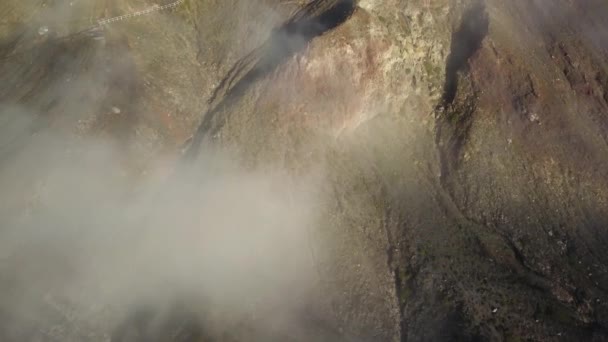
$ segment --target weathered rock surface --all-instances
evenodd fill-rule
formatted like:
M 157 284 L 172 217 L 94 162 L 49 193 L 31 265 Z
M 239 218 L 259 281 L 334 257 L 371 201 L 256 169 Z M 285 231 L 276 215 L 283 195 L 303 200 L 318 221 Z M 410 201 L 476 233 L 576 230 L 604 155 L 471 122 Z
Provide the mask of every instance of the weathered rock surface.
M 452 340 L 563 341 L 608 339 L 608 74 L 608 4 L 603 1 L 480 0 L 242 1 L 188 1 L 174 12 L 117 24 L 106 29 L 104 43 L 82 34 L 60 39 L 37 37 L 38 26 L 18 28 L 29 20 L 25 2 L 10 1 L 0 6 L 10 19 L 2 27 L 0 100 L 39 113 L 31 128 L 34 132 L 53 124 L 81 135 L 103 135 L 117 140 L 130 154 L 129 164 L 137 173 L 159 154 L 172 153 L 183 163 L 192 163 L 203 148 L 213 146 L 232 150 L 251 167 L 273 164 L 298 175 L 320 168 L 323 172 L 322 218 L 313 233 L 315 240 L 328 242 L 318 261 L 319 281 L 317 294 L 306 306 L 307 319 L 302 334 L 290 337 L 295 340 L 436 341 Z M 85 7 L 80 13 L 122 12 L 140 3 L 135 1 L 100 2 L 95 12 Z M 21 136 L 0 147 L 6 161 L 29 136 Z M 57 86 L 67 78 L 88 86 Z M 288 337 L 259 334 L 261 340 L 284 340 Z M 244 322 L 241 330 L 254 335 L 234 339 L 258 338 Z M 87 112 L 70 110 L 85 103 Z

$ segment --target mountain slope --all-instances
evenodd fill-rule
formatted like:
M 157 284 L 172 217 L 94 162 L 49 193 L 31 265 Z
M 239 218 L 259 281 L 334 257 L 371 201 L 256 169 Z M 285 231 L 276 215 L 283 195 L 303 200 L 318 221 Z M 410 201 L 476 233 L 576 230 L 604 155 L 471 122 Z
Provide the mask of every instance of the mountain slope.
M 320 188 L 315 211 L 319 217 L 309 234 L 317 279 L 312 292 L 300 306 L 289 336 L 266 330 L 252 317 L 225 324 L 235 334 L 209 333 L 211 340 L 396 340 L 405 341 L 466 340 L 608 340 L 608 255 L 606 251 L 608 212 L 608 5 L 599 0 L 577 3 L 570 1 L 481 0 L 233 1 L 188 1 L 173 11 L 119 23 L 105 29 L 102 43 L 80 33 L 70 39 L 38 37 L 39 24 L 20 31 L 12 25 L 2 43 L 2 83 L 13 85 L 0 92 L 1 102 L 16 104 L 34 113 L 33 132 L 51 127 L 80 136 L 106 137 L 126 151 L 125 163 L 135 179 L 153 166 L 156 159 L 168 153 L 178 171 L 165 177 L 180 177 L 179 168 L 206 160 L 209 149 L 228 150 L 248 169 L 280 168 L 296 179 L 316 173 Z M 139 1 L 98 2 L 105 16 L 138 8 Z M 77 77 L 80 85 L 61 88 L 66 77 Z M 4 148 L 19 156 L 19 142 Z M 28 131 L 15 140 L 25 143 L 31 138 Z M 201 321 L 211 324 L 208 311 Z M 74 97 L 76 89 L 86 94 Z

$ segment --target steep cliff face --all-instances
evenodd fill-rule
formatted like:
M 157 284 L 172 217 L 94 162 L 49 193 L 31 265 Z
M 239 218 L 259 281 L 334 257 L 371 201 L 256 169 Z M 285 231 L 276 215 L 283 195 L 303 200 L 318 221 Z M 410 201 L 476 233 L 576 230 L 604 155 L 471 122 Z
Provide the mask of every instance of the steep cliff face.
M 485 0 L 233 1 L 186 1 L 174 11 L 107 26 L 100 41 L 82 33 L 59 39 L 39 34 L 40 25 L 17 25 L 29 21 L 21 1 L 0 5 L 10 16 L 2 30 L 0 79 L 10 86 L 0 90 L 0 100 L 35 113 L 32 127 L 2 147 L 8 162 L 30 138 L 29 132 L 55 127 L 83 136 L 104 136 L 122 145 L 130 174 L 136 178 L 158 158 L 169 154 L 175 165 L 196 164 L 210 149 L 229 150 L 250 170 L 274 166 L 297 178 L 314 173 L 320 181 L 315 213 L 319 216 L 308 235 L 317 279 L 304 304 L 298 305 L 298 319 L 289 335 L 258 327 L 255 315 L 225 325 L 237 333 L 207 332 L 211 339 L 378 340 L 424 341 L 445 340 L 608 340 L 608 231 L 608 4 L 602 1 Z M 70 9 L 69 16 L 104 12 L 106 16 L 138 8 L 139 1 L 113 1 L 91 8 Z M 66 77 L 79 83 L 64 86 Z M 9 172 L 2 179 L 10 184 Z

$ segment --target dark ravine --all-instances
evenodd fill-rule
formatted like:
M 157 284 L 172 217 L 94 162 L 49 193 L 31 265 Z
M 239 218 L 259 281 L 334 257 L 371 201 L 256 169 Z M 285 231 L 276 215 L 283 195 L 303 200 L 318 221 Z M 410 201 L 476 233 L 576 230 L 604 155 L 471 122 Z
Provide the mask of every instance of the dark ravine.
M 468 76 L 469 60 L 481 47 L 481 43 L 488 33 L 489 25 L 488 15 L 483 1 L 477 1 L 466 10 L 456 31 L 452 34 L 450 46 L 450 53 L 447 58 L 445 69 L 445 80 L 442 96 L 435 110 L 435 116 L 439 119 L 436 128 L 436 140 L 441 166 L 440 182 L 446 187 L 444 183 L 449 176 L 450 169 L 461 154 L 461 148 L 467 138 L 472 120 L 471 116 L 475 110 L 475 84 L 464 85 L 472 88 L 473 93 L 464 97 L 458 104 L 454 102 L 458 94 L 459 78 L 466 79 Z
M 481 0 L 476 2 L 464 13 L 459 26 L 451 36 L 450 51 L 446 61 L 445 72 L 445 80 L 442 97 L 440 103 L 437 108 L 445 109 L 453 103 L 457 95 L 459 73 L 467 71 L 469 59 L 481 48 L 481 43 L 488 33 L 489 25 L 488 13 L 486 12 L 484 0 Z

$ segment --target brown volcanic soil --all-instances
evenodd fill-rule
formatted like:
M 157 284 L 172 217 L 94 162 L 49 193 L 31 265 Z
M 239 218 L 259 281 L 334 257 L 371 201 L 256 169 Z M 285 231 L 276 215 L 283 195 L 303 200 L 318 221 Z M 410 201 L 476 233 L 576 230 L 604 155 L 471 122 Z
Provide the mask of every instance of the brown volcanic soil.
M 241 323 L 232 335 L 212 335 L 209 340 L 367 340 L 435 341 L 468 340 L 541 341 L 608 340 L 608 100 L 608 4 L 601 0 L 423 1 L 228 1 L 188 1 L 175 11 L 117 24 L 106 31 L 104 44 L 78 34 L 70 39 L 46 40 L 14 24 L 26 22 L 25 5 L 38 8 L 40 3 L 9 1 L 0 8 L 12 20 L 2 26 L 1 81 L 0 102 L 16 103 L 38 113 L 31 132 L 55 125 L 81 136 L 108 136 L 129 152 L 127 161 L 136 176 L 160 155 L 170 153 L 180 163 L 190 163 L 208 146 L 231 149 L 249 166 L 277 165 L 297 176 L 319 168 L 324 170 L 322 220 L 313 232 L 314 240 L 331 242 L 317 260 L 320 279 L 317 294 L 306 306 L 301 325 L 288 337 L 255 330 L 255 321 Z M 141 5 L 138 1 L 98 2 L 92 13 L 123 11 Z M 2 147 L 5 160 L 30 138 L 29 132 Z M 56 88 L 68 75 L 89 84 L 81 93 L 78 87 Z M 206 340 L 196 323 L 185 340 Z M 169 340 L 154 328 L 147 339 Z M 84 103 L 87 111 L 69 110 Z M 9 57 L 22 50 L 25 58 Z

